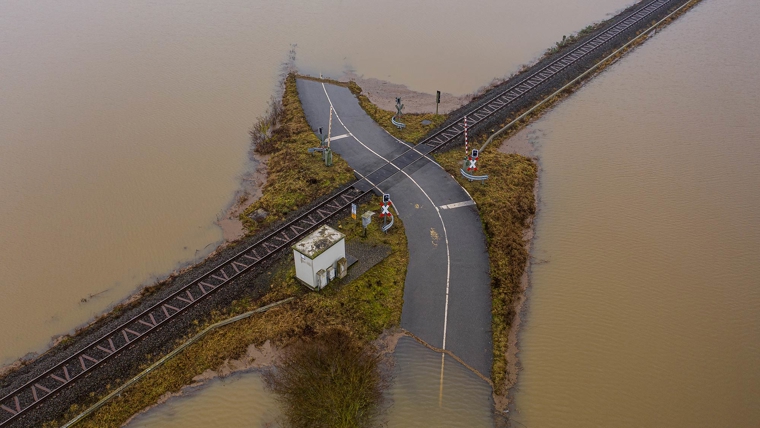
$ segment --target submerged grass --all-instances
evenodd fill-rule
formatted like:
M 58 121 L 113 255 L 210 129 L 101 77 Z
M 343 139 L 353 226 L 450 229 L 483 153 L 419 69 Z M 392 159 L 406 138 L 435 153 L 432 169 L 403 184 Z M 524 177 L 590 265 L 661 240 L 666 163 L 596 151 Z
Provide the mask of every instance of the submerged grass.
M 436 160 L 466 188 L 476 202 L 487 238 L 491 272 L 493 356 L 492 378 L 495 394 L 503 396 L 506 392 L 508 338 L 511 325 L 515 317 L 515 302 L 523 291 L 521 281 L 529 258 L 525 233 L 530 227 L 536 208 L 534 189 L 537 176 L 537 165 L 530 159 L 520 155 L 499 153 L 493 147 L 480 155 L 479 172 L 490 176 L 486 182 L 470 182 L 460 176 L 458 171 L 464 159 L 459 149 L 436 155 Z

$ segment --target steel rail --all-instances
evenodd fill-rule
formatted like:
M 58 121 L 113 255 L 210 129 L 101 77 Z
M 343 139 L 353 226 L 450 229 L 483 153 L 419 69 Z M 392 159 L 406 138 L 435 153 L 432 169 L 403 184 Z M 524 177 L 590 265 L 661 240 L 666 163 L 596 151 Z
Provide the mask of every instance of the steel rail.
M 654 13 L 671 3 L 671 0 L 653 0 L 644 6 L 619 19 L 615 24 L 593 37 L 587 40 L 563 55 L 547 64 L 498 94 L 491 97 L 486 103 L 463 114 L 452 123 L 442 128 L 422 141 L 418 145 L 426 145 L 431 147 L 435 150 L 457 138 L 464 132 L 463 117 L 467 116 L 472 128 L 500 111 L 551 78 L 565 71 L 590 53 L 594 52 L 621 33 L 631 28 Z
M 199 278 L 186 285 L 99 338 L 91 342 L 82 349 L 26 383 L 0 399 L 0 427 L 6 426 L 77 380 L 92 371 L 168 322 L 200 302 L 213 293 L 289 245 L 370 192 L 348 187 L 342 191 L 286 223 Z

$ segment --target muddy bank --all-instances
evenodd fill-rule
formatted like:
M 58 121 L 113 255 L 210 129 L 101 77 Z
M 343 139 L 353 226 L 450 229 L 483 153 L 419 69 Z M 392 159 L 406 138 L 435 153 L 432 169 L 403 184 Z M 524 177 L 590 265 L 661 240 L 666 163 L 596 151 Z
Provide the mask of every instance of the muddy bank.
M 436 107 L 436 95 L 411 90 L 405 85 L 386 81 L 374 78 L 366 78 L 351 72 L 347 72 L 337 80 L 344 82 L 354 81 L 359 85 L 373 104 L 384 110 L 395 111 L 396 98 L 400 96 L 404 105 L 404 113 L 435 113 Z M 448 93 L 442 92 L 439 107 L 439 114 L 447 114 L 470 102 L 472 94 L 458 96 Z
M 217 219 L 216 223 L 222 230 L 224 242 L 228 243 L 236 241 L 245 236 L 246 230 L 240 217 L 248 206 L 260 199 L 263 194 L 263 187 L 267 180 L 269 155 L 261 155 L 252 150 L 250 152 L 250 166 L 241 178 L 241 183 L 240 188 L 235 194 L 231 206 L 227 208 L 221 217 Z
M 533 191 L 536 209 L 536 214 L 531 218 L 529 227 L 522 232 L 526 250 L 530 256 L 526 264 L 524 272 L 520 279 L 519 292 L 514 302 L 514 309 L 515 313 L 507 339 L 506 370 L 505 388 L 508 394 L 501 396 L 494 396 L 496 410 L 505 415 L 515 410 L 510 405 L 514 402 L 513 397 L 514 392 L 513 388 L 517 381 L 518 374 L 521 368 L 518 356 L 519 350 L 519 336 L 523 319 L 527 316 L 527 293 L 530 286 L 531 268 L 533 264 L 542 262 L 533 258 L 532 250 L 535 231 L 535 220 L 541 205 L 539 194 L 541 171 L 541 163 L 537 156 L 539 140 L 544 134 L 541 130 L 529 125 L 510 138 L 502 142 L 497 151 L 507 154 L 516 154 L 531 158 L 538 166 L 537 177 Z

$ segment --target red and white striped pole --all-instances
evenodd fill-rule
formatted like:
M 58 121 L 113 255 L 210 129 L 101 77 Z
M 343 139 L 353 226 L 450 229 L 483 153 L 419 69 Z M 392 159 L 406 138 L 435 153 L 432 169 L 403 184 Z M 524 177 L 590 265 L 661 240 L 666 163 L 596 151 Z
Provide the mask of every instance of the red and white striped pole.
M 467 156 L 469 152 L 468 138 L 467 131 L 467 118 L 465 115 L 464 120 L 464 130 L 465 150 L 465 155 Z

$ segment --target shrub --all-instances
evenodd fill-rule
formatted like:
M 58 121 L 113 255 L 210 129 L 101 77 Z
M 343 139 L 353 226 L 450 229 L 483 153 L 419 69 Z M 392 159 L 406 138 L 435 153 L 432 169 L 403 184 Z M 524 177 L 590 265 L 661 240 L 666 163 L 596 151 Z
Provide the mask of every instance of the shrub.
M 307 427 L 313 428 L 356 427 L 369 427 L 379 413 L 383 399 L 383 390 L 388 385 L 380 370 L 381 357 L 373 346 L 359 340 L 344 330 L 333 329 L 311 339 L 307 338 L 291 346 L 274 367 L 263 375 L 267 387 L 277 394 L 287 423 L 294 428 Z

